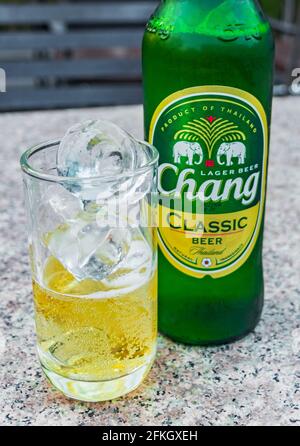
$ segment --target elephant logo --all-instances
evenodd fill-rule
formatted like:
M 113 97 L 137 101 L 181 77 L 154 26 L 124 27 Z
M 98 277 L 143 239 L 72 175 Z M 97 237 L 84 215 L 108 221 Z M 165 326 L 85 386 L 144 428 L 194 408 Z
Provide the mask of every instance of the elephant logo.
M 233 164 L 232 160 L 233 158 L 237 158 L 239 166 L 240 165 L 245 164 L 246 158 L 246 148 L 244 144 L 240 142 L 233 142 L 229 143 L 222 143 L 219 148 L 217 154 L 217 160 L 220 165 L 224 165 L 225 161 L 221 161 L 226 157 L 226 165 L 228 166 L 232 166 Z
M 181 158 L 187 158 L 186 165 L 193 166 L 194 164 L 199 165 L 203 162 L 203 150 L 199 143 L 195 142 L 180 141 L 175 144 L 173 148 L 173 157 L 175 163 L 180 164 L 181 162 Z M 195 157 L 197 158 L 195 161 Z

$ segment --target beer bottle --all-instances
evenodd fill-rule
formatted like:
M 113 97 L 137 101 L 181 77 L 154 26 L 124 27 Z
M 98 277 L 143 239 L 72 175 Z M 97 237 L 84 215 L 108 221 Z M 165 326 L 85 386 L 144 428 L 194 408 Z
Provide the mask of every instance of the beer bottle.
M 204 345 L 226 343 L 242 337 L 254 329 L 261 315 L 264 293 L 262 251 L 273 78 L 274 43 L 270 26 L 257 2 L 253 0 L 163 0 L 147 24 L 143 43 L 144 110 L 146 139 L 160 150 L 159 182 L 160 200 L 160 221 L 157 235 L 160 248 L 159 259 L 159 324 L 161 332 L 180 342 Z

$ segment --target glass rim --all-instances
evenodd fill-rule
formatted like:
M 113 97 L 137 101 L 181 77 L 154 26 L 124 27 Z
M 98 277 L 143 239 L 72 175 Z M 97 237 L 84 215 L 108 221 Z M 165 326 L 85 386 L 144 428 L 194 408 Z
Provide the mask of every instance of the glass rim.
M 143 174 L 149 171 L 158 163 L 159 157 L 159 152 L 153 145 L 145 141 L 137 139 L 135 140 L 140 144 L 146 146 L 151 149 L 152 153 L 151 159 L 144 165 L 134 170 L 129 170 L 123 173 L 116 175 L 103 175 L 84 177 L 69 177 L 46 173 L 41 169 L 34 168 L 29 161 L 32 156 L 40 151 L 45 150 L 51 147 L 56 146 L 60 143 L 60 139 L 56 139 L 43 142 L 33 146 L 25 151 L 21 156 L 20 163 L 22 171 L 26 174 L 37 179 L 57 183 L 62 183 L 75 182 L 79 183 L 95 181 L 104 182 L 110 182 L 125 178 L 132 178 Z

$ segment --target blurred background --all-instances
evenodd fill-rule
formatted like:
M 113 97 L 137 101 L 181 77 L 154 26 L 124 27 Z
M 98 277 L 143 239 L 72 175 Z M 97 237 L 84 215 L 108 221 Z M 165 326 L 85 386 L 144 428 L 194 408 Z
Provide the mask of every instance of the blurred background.
M 0 64 L 2 80 L 6 76 L 6 93 L 0 95 L 0 111 L 60 108 L 142 103 L 140 55 L 140 44 L 145 23 L 159 2 L 155 0 L 128 0 L 60 1 L 39 1 L 13 0 L 0 2 Z M 274 91 L 276 95 L 297 95 L 299 89 L 291 87 L 295 74 L 295 69 L 300 66 L 300 0 L 261 0 L 261 4 L 270 18 L 277 41 L 276 72 Z

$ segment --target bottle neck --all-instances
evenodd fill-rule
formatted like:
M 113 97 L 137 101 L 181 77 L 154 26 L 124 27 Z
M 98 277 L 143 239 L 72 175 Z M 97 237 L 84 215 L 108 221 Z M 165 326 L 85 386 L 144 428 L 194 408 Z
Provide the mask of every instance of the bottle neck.
M 260 10 L 261 12 L 261 7 L 259 5 L 258 0 L 161 0 L 161 5 L 169 11 L 175 14 L 183 14 L 187 11 L 189 11 L 190 15 L 197 14 L 197 16 L 202 13 L 202 17 L 209 13 L 213 10 L 217 10 L 222 11 L 223 16 L 223 20 L 226 20 L 227 15 L 223 13 L 234 12 L 235 14 L 244 15 L 243 11 L 247 11 L 247 9 L 256 10 Z
M 162 3 L 169 4 L 174 4 L 178 3 L 182 4 L 184 3 L 197 5 L 201 7 L 208 7 L 211 9 L 217 7 L 222 4 L 225 3 L 231 2 L 232 4 L 247 3 L 256 3 L 256 0 L 162 0 Z
M 201 6 L 205 4 L 211 5 L 213 7 L 218 6 L 218 5 L 223 3 L 229 0 L 162 0 L 162 3 L 190 3 L 197 4 Z M 238 1 L 240 0 L 236 0 Z
M 232 41 L 237 39 L 242 35 L 246 38 L 249 34 L 254 35 L 269 32 L 269 25 L 264 18 L 261 8 L 257 0 L 162 0 L 161 4 L 156 13 L 159 23 L 163 23 L 165 27 L 175 29 L 177 33 L 181 33 L 198 34 L 217 37 L 221 39 Z

